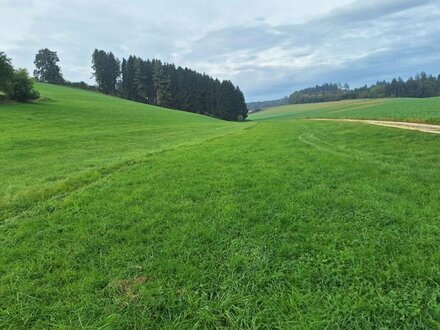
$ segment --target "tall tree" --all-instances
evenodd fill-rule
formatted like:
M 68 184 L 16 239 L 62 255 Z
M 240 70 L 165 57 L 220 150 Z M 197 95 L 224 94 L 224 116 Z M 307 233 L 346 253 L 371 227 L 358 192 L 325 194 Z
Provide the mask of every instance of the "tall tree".
M 14 71 L 12 66 L 11 61 L 4 52 L 0 52 L 0 91 L 1 91 L 5 93 L 9 90 L 11 81 L 14 75 Z
M 238 86 L 237 86 L 235 90 L 235 101 L 236 107 L 235 112 L 235 116 L 234 120 L 241 121 L 245 120 L 247 118 L 248 114 L 248 110 L 244 95 Z
M 133 85 L 136 97 L 135 98 L 136 101 L 143 102 L 147 103 L 149 93 L 147 85 L 147 77 L 144 68 L 144 61 L 141 61 L 143 60 L 137 58 L 134 62 L 134 66 Z
M 106 94 L 116 94 L 116 89 L 117 81 L 120 75 L 120 64 L 119 60 L 115 57 L 113 53 L 111 52 L 106 53 L 105 51 L 95 49 L 95 50 L 92 56 L 92 69 L 94 70 L 93 74 L 100 90 Z
M 59 61 L 59 59 L 56 52 L 46 48 L 39 50 L 35 57 L 34 63 L 36 67 L 36 70 L 34 70 L 34 74 L 35 78 L 39 81 L 44 82 L 55 84 L 63 83 L 64 81 L 60 68 L 57 64 Z
M 156 104 L 160 106 L 166 107 L 170 107 L 172 103 L 172 84 L 170 75 L 167 67 L 162 64 L 160 60 L 156 60 L 153 66 L 153 81 L 154 85 L 155 95 Z
M 135 100 L 136 94 L 134 88 L 134 69 L 135 71 L 134 62 L 136 61 L 136 57 L 130 56 L 127 60 L 123 59 L 122 66 L 121 65 L 122 82 L 121 87 L 122 85 L 122 92 L 121 96 L 130 100 Z
M 218 117 L 228 120 L 237 120 L 236 115 L 234 110 L 236 109 L 235 88 L 231 81 L 222 81 L 220 89 L 220 97 L 217 111 Z

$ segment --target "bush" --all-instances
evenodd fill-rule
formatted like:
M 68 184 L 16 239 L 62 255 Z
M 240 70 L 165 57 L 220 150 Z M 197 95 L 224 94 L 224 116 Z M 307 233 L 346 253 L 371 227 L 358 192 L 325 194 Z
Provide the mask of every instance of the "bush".
M 39 93 L 33 89 L 33 80 L 29 76 L 27 70 L 23 69 L 18 70 L 14 71 L 14 75 L 11 82 L 10 89 L 7 96 L 12 100 L 23 102 L 39 98 Z

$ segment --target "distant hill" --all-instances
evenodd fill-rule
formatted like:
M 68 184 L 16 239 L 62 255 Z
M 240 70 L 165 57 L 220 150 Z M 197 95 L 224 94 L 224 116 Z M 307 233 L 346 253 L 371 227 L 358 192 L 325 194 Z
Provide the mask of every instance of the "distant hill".
M 343 85 L 339 83 L 326 83 L 322 85 L 318 85 L 293 92 L 289 97 L 288 104 L 297 104 L 314 103 L 338 101 L 351 99 L 392 98 L 427 98 L 440 96 L 440 76 L 429 75 L 423 71 L 405 81 L 401 77 L 395 78 L 391 81 L 378 81 L 374 84 L 370 86 L 364 86 L 352 89 L 347 83 Z
M 276 100 L 267 101 L 255 102 L 251 102 L 247 103 L 248 108 L 250 113 L 251 112 L 256 112 L 262 109 L 267 108 L 279 106 L 286 105 L 290 102 L 288 97 L 284 97 L 284 98 Z

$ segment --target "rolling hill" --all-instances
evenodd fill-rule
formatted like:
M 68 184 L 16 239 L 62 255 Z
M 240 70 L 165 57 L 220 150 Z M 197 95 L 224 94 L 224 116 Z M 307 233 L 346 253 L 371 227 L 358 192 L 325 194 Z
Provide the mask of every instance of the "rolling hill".
M 0 197 L 3 214 L 8 211 L 9 217 L 39 201 L 78 187 L 103 175 L 110 169 L 120 167 L 133 161 L 138 161 L 140 157 L 146 158 L 149 154 L 175 148 L 181 145 L 196 143 L 218 136 L 234 132 L 246 126 L 215 120 L 211 118 L 141 104 L 78 89 L 38 83 L 37 87 L 43 95 L 42 101 L 36 104 L 23 104 L 3 105 L 0 109 L 0 150 L 2 154 L 0 161 L 0 167 L 5 169 L 0 175 L 1 182 Z
M 203 328 L 440 328 L 440 254 L 437 248 L 440 231 L 440 142 L 439 135 L 352 123 L 305 120 L 312 117 L 408 120 L 437 123 L 439 99 L 357 101 L 280 107 L 253 114 L 248 122 L 236 123 L 134 103 L 94 93 L 49 85 L 37 85 L 44 99 L 36 104 L 0 106 L 0 198 L 0 328 Z
M 397 121 L 402 121 L 435 124 L 440 124 L 440 97 L 422 99 L 402 98 L 351 100 L 343 101 L 308 104 L 289 105 L 271 108 L 251 115 L 253 120 L 278 119 L 298 119 L 319 118 L 342 119 L 340 118 L 359 119 L 367 119 Z

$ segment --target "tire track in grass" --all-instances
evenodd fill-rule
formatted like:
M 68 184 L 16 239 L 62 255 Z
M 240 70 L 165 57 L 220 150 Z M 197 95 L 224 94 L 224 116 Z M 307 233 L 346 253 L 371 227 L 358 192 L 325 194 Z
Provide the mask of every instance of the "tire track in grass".
M 57 186 L 42 190 L 31 196 L 21 196 L 16 203 L 0 204 L 0 226 L 27 215 L 32 216 L 36 215 L 42 212 L 53 212 L 53 207 L 50 203 L 58 202 L 63 200 L 73 193 L 83 190 L 109 177 L 113 174 L 120 171 L 125 171 L 131 168 L 142 165 L 148 162 L 152 156 L 169 152 L 180 148 L 189 147 L 229 136 L 242 134 L 251 129 L 256 127 L 260 123 L 256 122 L 248 126 L 226 134 L 214 136 L 201 140 L 188 143 L 177 144 L 173 147 L 162 149 L 142 155 L 140 159 L 130 159 L 84 173 L 78 176 L 71 177 L 59 183 Z
M 360 123 L 381 126 L 387 127 L 398 128 L 423 132 L 435 134 L 440 134 L 440 125 L 426 124 L 417 123 L 409 122 L 387 121 L 379 120 L 345 119 L 341 118 L 341 119 L 317 118 L 309 120 L 318 121 L 330 121 L 347 122 Z
M 393 161 L 392 159 L 384 160 L 377 160 L 378 155 L 369 152 L 361 151 L 357 149 L 349 148 L 348 147 L 330 143 L 321 139 L 317 137 L 312 133 L 305 133 L 298 136 L 298 140 L 318 150 L 332 154 L 336 156 L 344 158 L 355 159 L 358 161 L 366 162 L 380 166 L 384 168 L 389 167 Z M 399 168 L 404 169 L 408 169 L 409 166 L 401 165 L 400 164 Z M 396 164 L 393 163 L 392 166 L 396 168 Z

